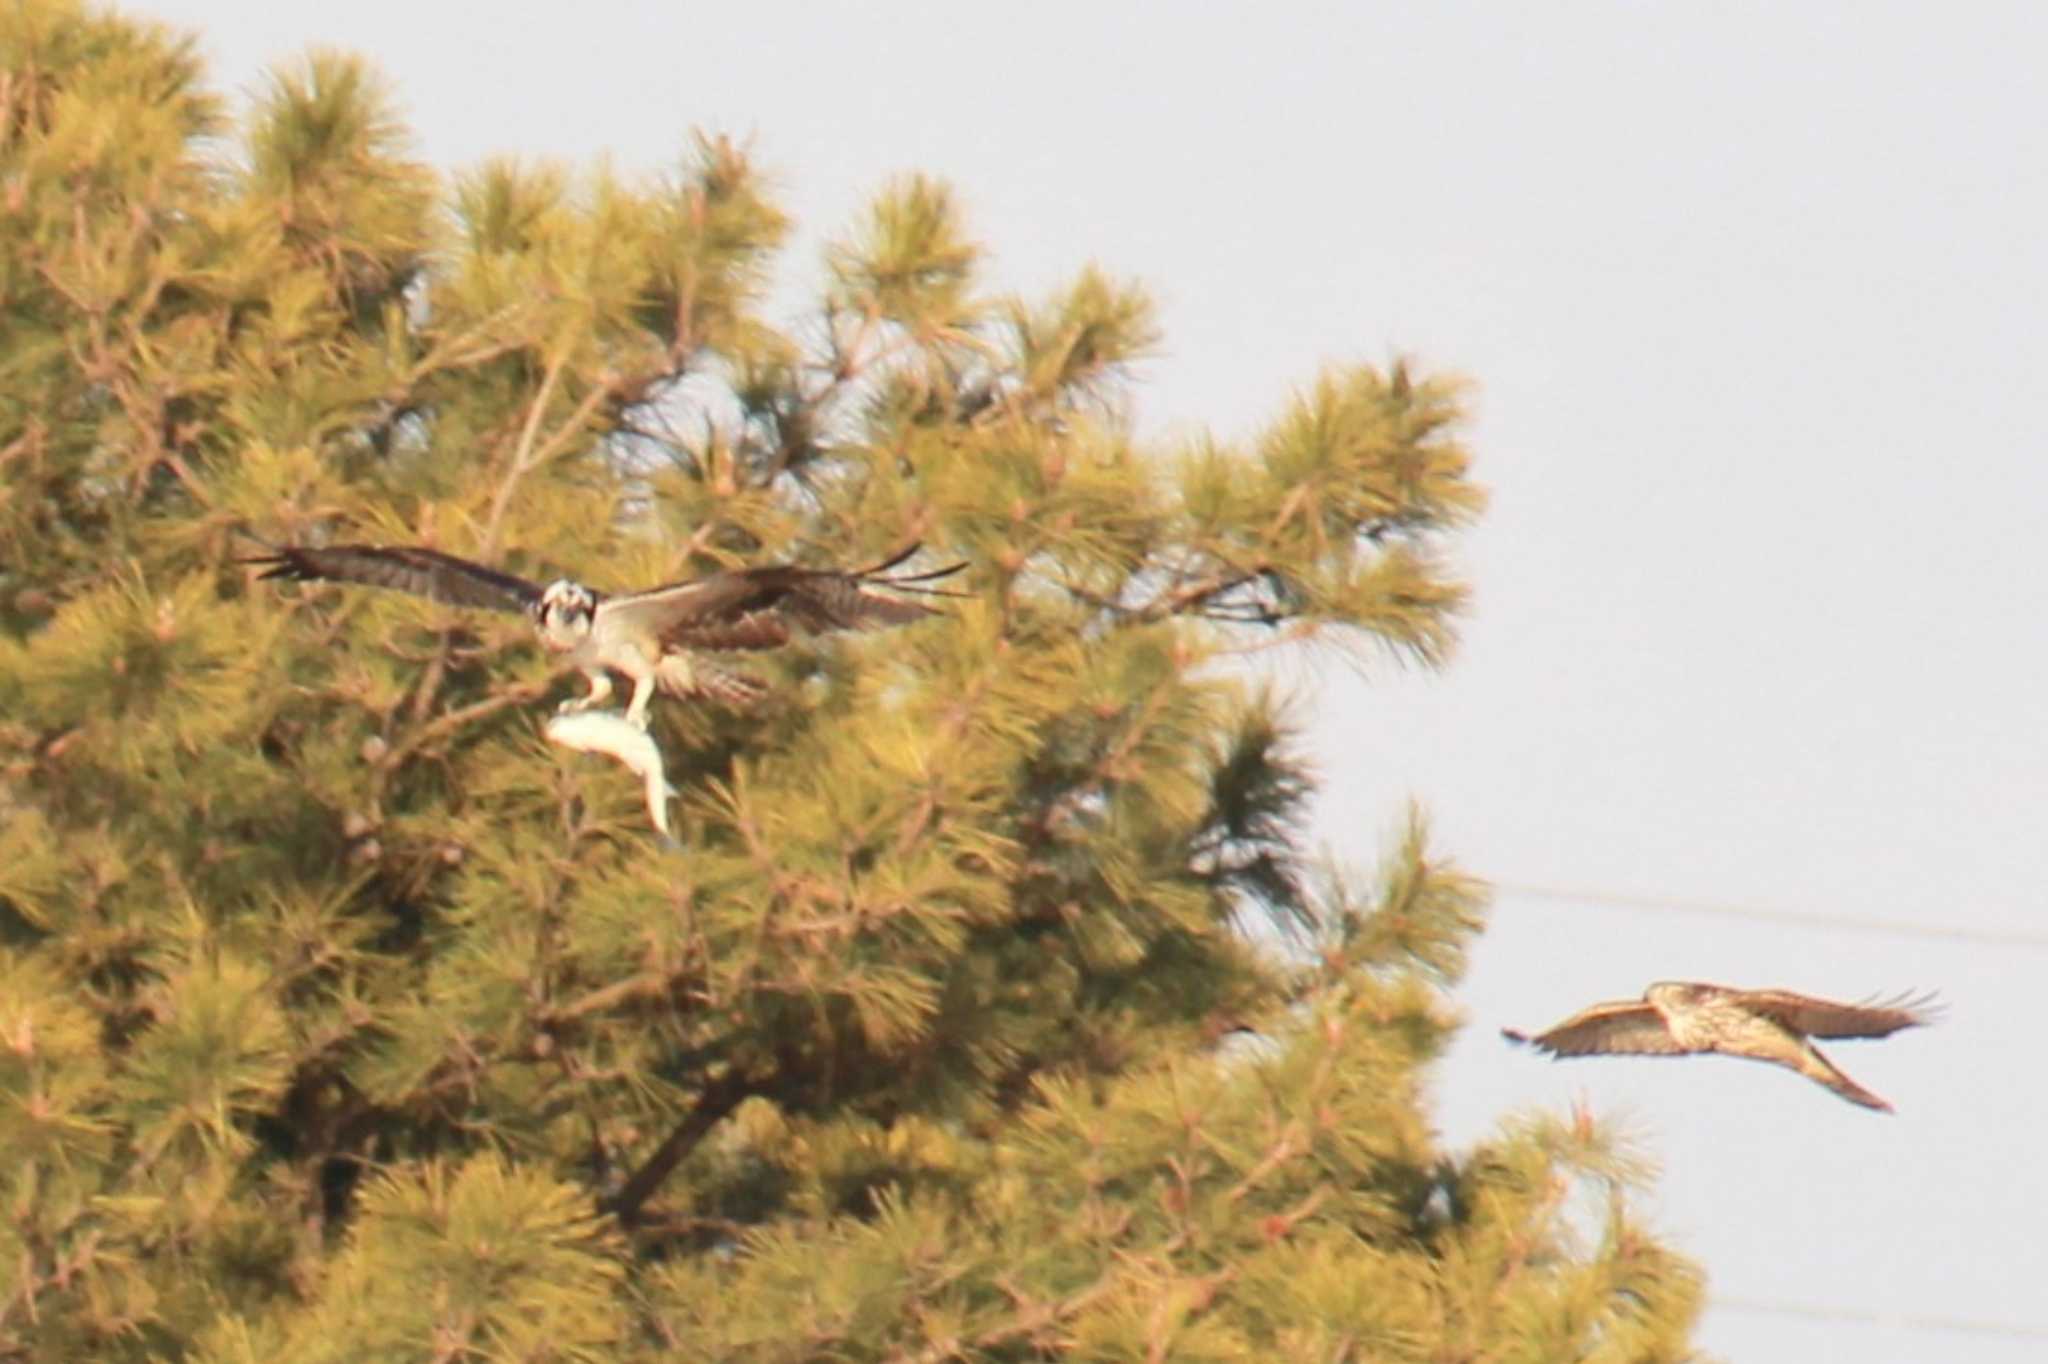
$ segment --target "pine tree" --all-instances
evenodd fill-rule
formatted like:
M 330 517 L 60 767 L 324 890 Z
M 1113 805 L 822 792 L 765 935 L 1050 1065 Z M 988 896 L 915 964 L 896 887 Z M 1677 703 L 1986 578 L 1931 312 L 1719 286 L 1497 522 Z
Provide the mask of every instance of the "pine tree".
M 1440 557 L 1482 505 L 1459 439 L 1460 387 L 1402 365 L 1330 369 L 1245 447 L 1156 448 L 1132 436 L 1130 370 L 1159 339 L 1143 289 L 1092 269 L 1041 301 L 991 297 L 960 204 L 927 178 L 890 184 L 834 247 L 812 312 L 778 326 L 763 300 L 787 226 L 743 148 L 707 136 L 659 182 L 501 161 L 443 181 L 411 156 L 385 90 L 363 62 L 324 53 L 282 70 L 235 128 L 179 35 L 68 0 L 16 0 L 0 24 L 0 964 L 0 1355 L 39 1360 L 1681 1360 L 1700 1280 L 1628 1211 L 1642 1166 L 1590 1117 L 1513 1119 L 1465 1153 L 1434 1142 L 1421 1085 L 1457 1023 L 1450 1004 L 1485 892 L 1432 848 L 1417 814 L 1371 878 L 1317 861 L 1300 844 L 1313 779 L 1290 705 L 1242 661 L 1277 644 L 1444 660 L 1464 591 Z M 568 692 L 521 623 L 380 592 L 259 584 L 241 558 L 270 542 L 420 542 L 527 573 L 626 588 L 741 563 L 867 563 L 912 540 L 972 566 L 944 619 L 779 655 L 768 700 L 744 712 L 659 700 L 655 729 L 683 795 L 681 854 L 655 845 L 632 777 L 543 741 L 545 707 Z

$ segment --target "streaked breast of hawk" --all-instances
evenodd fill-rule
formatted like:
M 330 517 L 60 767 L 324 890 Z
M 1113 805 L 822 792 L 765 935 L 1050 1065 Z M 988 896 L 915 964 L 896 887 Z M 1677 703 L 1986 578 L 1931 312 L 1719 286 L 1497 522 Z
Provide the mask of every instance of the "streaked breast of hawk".
M 644 728 L 653 691 L 745 704 L 766 691 L 760 679 L 701 655 L 776 649 L 796 636 L 907 623 L 935 613 L 936 608 L 917 598 L 961 595 L 933 584 L 966 568 L 965 563 L 914 573 L 893 573 L 920 549 L 916 544 L 870 567 L 847 570 L 771 565 L 723 572 L 613 596 L 565 578 L 543 585 L 429 548 L 349 544 L 320 547 L 287 547 L 242 561 L 263 567 L 262 579 L 350 583 L 394 589 L 453 605 L 526 614 L 533 622 L 543 645 L 586 674 L 590 694 L 563 704 L 566 712 L 601 705 L 611 695 L 613 670 L 632 679 L 635 688 L 625 718 Z
M 1660 982 L 1649 987 L 1641 999 L 1596 1004 L 1535 1036 L 1504 1028 L 1502 1035 L 1560 1058 L 1600 1054 L 1679 1055 L 1713 1053 L 1748 1058 L 1785 1066 L 1861 1106 L 1889 1113 L 1892 1106 L 1845 1075 L 1820 1052 L 1810 1039 L 1879 1038 L 1932 1021 L 1937 1012 L 1931 994 L 1847 1004 L 1776 989 L 1747 990 L 1696 982 Z

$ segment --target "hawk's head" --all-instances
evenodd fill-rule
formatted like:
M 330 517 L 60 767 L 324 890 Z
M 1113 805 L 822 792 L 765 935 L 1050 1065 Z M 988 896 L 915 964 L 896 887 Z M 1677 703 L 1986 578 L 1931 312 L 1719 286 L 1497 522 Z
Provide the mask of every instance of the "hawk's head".
M 579 583 L 566 579 L 557 579 L 545 588 L 532 611 L 544 641 L 552 647 L 565 650 L 573 647 L 590 633 L 597 605 L 597 595 Z
M 1666 1005 L 1681 1008 L 1695 1006 L 1724 992 L 1717 987 L 1693 982 L 1656 982 L 1645 991 L 1644 999 L 1654 1005 Z

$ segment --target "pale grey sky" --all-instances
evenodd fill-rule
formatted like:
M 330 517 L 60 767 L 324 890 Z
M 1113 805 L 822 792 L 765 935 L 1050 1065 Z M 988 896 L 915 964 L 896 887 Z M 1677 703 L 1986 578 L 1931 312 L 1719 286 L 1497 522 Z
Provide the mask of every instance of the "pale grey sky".
M 2048 10 L 2027 4 L 1276 4 L 1211 6 L 604 3 L 496 9 L 373 0 L 153 0 L 131 7 L 201 30 L 220 87 L 246 91 L 266 65 L 320 43 L 366 52 L 394 79 L 428 158 L 451 169 L 499 152 L 665 170 L 695 125 L 753 135 L 804 229 L 793 272 L 890 172 L 920 168 L 957 184 L 1007 286 L 1041 289 L 1091 260 L 1156 288 L 1169 337 L 1141 398 L 1148 429 L 1249 433 L 1324 362 L 1405 354 L 1478 381 L 1477 469 L 1497 500 L 1462 558 L 1479 591 L 1465 649 L 1445 676 L 1319 676 L 1315 748 L 1327 780 L 1321 835 L 1369 860 L 1409 793 L 1433 810 L 1444 849 L 1501 884 L 1581 893 L 1558 900 L 1507 889 L 1460 1000 L 1473 1022 L 1437 1078 L 1441 1127 L 1465 1143 L 1517 1105 L 1626 1112 L 1664 1164 L 1653 1219 L 1714 1276 L 1701 1344 L 1735 1362 L 2020 1364 L 2048 1353 L 2045 1100 L 2035 993 L 2048 962 L 2043 622 L 2048 622 L 2048 418 L 2035 391 L 2048 367 L 2048 99 L 2039 92 Z M 1899 1106 L 1894 1118 L 1859 1111 L 1792 1076 L 1730 1061 L 1546 1063 L 1497 1039 L 1668 976 L 1842 994 L 1938 986 L 1952 1007 L 1941 1026 L 1832 1050 L 1847 1070 Z M 1905 925 L 1902 933 L 1591 903 L 1596 895 Z

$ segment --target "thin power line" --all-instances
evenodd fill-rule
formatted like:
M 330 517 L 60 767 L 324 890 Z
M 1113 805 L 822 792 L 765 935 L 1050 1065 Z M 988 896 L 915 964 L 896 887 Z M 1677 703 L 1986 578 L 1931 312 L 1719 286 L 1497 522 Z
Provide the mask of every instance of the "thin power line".
M 1852 1322 L 1905 1330 L 2032 1339 L 2048 1339 L 2048 1326 L 1952 1317 L 1812 1306 L 1747 1298 L 1713 1296 L 1709 1307 L 1718 1310 L 1797 1317 L 1819 1321 Z
M 2048 948 L 2048 935 L 1990 928 L 1929 925 L 1873 917 L 1805 914 L 1786 911 L 1588 890 L 1574 890 L 1497 880 L 1490 883 L 1502 895 L 1544 899 L 1557 902 L 1600 905 L 1634 910 L 1686 913 L 1791 925 L 1819 931 L 1857 932 L 1985 944 Z

